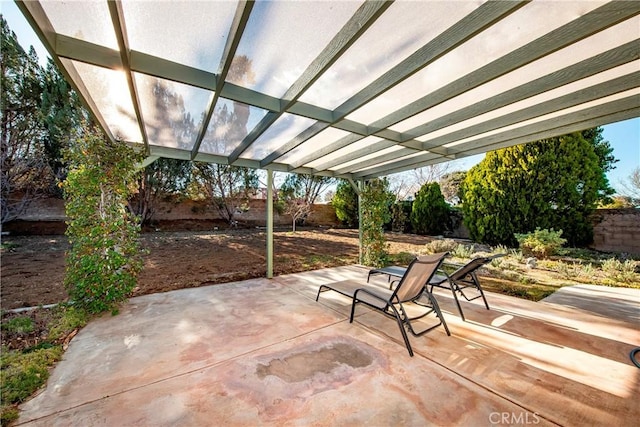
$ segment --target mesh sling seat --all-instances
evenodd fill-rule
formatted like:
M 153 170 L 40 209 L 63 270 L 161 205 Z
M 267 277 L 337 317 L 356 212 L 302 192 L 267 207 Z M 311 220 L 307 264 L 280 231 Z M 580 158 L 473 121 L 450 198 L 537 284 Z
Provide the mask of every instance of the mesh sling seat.
M 459 300 L 458 293 L 467 301 L 472 301 L 481 297 L 487 310 L 490 309 L 483 290 L 476 274 L 477 270 L 484 265 L 489 263 L 494 259 L 504 256 L 506 254 L 498 254 L 488 257 L 478 257 L 463 265 L 453 264 L 448 264 L 458 268 L 450 274 L 442 270 L 437 274 L 432 277 L 428 284 L 431 292 L 435 287 L 450 289 L 452 293 L 462 320 L 464 321 L 465 319 Z M 474 288 L 478 295 L 471 297 L 464 291 L 469 288 Z
M 356 305 L 362 303 L 375 310 L 379 311 L 388 317 L 395 318 L 410 356 L 414 355 L 405 328 L 415 336 L 419 336 L 441 325 L 449 336 L 450 333 L 437 302 L 431 293 L 425 286 L 433 276 L 441 264 L 447 253 L 441 253 L 432 255 L 418 257 L 411 262 L 394 290 L 390 290 L 374 285 L 363 284 L 357 281 L 350 280 L 321 285 L 318 290 L 316 300 L 317 302 L 321 292 L 332 290 L 352 298 L 352 304 L 350 318 L 350 323 L 353 323 Z M 411 322 L 426 316 L 431 313 L 435 313 L 440 322 L 421 331 L 416 331 Z M 413 304 L 420 308 L 421 313 L 411 318 L 407 312 L 408 304 Z M 424 302 L 420 297 L 426 297 L 428 301 Z
M 463 321 L 465 318 L 458 297 L 459 294 L 468 301 L 472 301 L 478 298 L 482 298 L 484 302 L 486 309 L 489 310 L 489 306 L 479 281 L 477 277 L 476 272 L 479 268 L 497 258 L 504 256 L 506 254 L 497 254 L 492 256 L 475 258 L 466 264 L 443 263 L 443 265 L 448 265 L 458 268 L 450 274 L 442 270 L 431 278 L 428 284 L 429 290 L 432 293 L 433 287 L 437 287 L 451 290 L 457 307 Z M 391 277 L 402 277 L 406 269 L 405 267 L 395 266 L 369 270 L 367 282 L 372 275 L 379 274 L 384 274 L 388 276 L 390 289 L 398 280 L 391 281 Z M 477 292 L 476 296 L 470 297 L 464 290 L 468 288 L 474 288 Z

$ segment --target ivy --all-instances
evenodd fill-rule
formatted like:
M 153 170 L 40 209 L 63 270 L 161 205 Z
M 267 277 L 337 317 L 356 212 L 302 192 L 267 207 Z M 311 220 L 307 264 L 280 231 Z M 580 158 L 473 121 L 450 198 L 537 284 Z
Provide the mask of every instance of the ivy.
M 64 283 L 70 297 L 76 305 L 92 313 L 97 313 L 110 310 L 115 312 L 118 304 L 126 299 L 137 284 L 137 276 L 143 266 L 138 240 L 140 227 L 135 217 L 128 212 L 126 208 L 138 172 L 135 166 L 142 159 L 140 154 L 121 142 L 111 142 L 96 132 L 85 127 L 65 153 L 70 166 L 69 174 L 63 184 L 67 222 L 67 234 L 71 246 L 66 258 L 66 272 Z
M 368 182 L 364 187 L 361 193 L 362 237 L 362 256 L 361 263 L 368 266 L 377 267 L 381 267 L 388 264 L 388 249 L 384 233 L 383 225 L 391 220 L 390 210 L 389 207 L 393 202 L 394 196 L 388 191 L 388 182 L 386 179 L 380 180 L 376 179 Z

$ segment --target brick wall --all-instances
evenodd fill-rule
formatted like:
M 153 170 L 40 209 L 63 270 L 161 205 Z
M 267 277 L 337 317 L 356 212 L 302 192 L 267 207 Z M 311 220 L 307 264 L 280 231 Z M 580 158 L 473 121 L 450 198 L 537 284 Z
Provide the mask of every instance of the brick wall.
M 638 255 L 640 254 L 640 209 L 628 208 L 630 209 L 602 209 L 598 210 L 593 214 L 592 219 L 594 227 L 594 242 L 591 246 L 592 248 L 600 251 L 615 252 L 623 252 Z

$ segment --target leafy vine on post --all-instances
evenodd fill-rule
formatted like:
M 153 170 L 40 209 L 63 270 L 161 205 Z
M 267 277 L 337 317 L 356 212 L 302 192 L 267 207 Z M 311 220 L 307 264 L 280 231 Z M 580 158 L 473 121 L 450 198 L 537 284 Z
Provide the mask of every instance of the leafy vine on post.
M 66 231 L 71 247 L 66 256 L 66 272 L 64 283 L 71 299 L 75 305 L 93 314 L 111 310 L 115 315 L 118 303 L 125 300 L 136 286 L 138 273 L 142 270 L 143 264 L 138 239 L 140 227 L 135 217 L 127 211 L 127 202 L 133 190 L 137 173 L 136 164 L 142 160 L 142 155 L 121 142 L 111 142 L 98 131 L 85 124 L 66 153 L 69 164 L 69 173 L 63 184 L 66 214 L 68 218 Z
M 393 194 L 388 190 L 388 179 L 374 179 L 367 183 L 361 193 L 362 235 L 362 246 L 363 250 L 362 259 L 362 263 L 367 266 L 378 267 L 385 266 L 388 262 L 388 257 L 387 246 L 383 228 L 384 224 L 390 221 L 391 217 L 389 208 L 392 204 L 395 198 Z

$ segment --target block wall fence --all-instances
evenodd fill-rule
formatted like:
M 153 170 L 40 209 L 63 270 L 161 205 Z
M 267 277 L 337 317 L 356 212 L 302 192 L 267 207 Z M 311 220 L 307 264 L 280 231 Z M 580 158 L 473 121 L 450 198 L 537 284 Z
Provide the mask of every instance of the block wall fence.
M 600 209 L 593 214 L 592 219 L 594 230 L 594 241 L 590 248 L 605 252 L 620 252 L 640 255 L 640 209 Z M 155 223 L 159 230 L 211 230 L 215 225 L 222 228 L 226 226 L 213 206 L 203 201 L 194 201 L 188 200 L 180 202 L 164 201 L 160 203 L 154 216 Z M 64 201 L 57 199 L 45 199 L 34 202 L 19 220 L 4 225 L 2 230 L 17 234 L 64 234 L 65 224 Z M 248 206 L 239 206 L 235 217 L 241 226 L 265 226 L 266 218 L 266 200 L 249 200 Z M 334 208 L 329 204 L 315 204 L 307 223 L 312 226 L 335 227 L 340 226 L 340 222 L 336 217 Z M 278 227 L 291 226 L 291 220 L 288 215 L 280 215 L 276 212 L 274 216 L 274 224 Z M 462 225 L 449 237 L 467 238 L 468 234 Z

